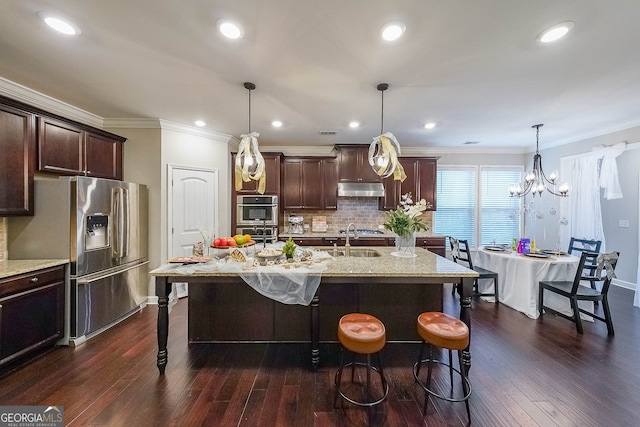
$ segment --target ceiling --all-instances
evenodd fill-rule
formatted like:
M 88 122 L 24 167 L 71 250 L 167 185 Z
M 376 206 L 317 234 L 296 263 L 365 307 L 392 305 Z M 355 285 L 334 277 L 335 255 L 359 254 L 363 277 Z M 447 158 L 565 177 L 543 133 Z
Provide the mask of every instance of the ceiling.
M 540 148 L 559 145 L 640 125 L 640 24 L 640 0 L 561 0 L 514 1 L 510 0 L 325 0 L 321 1 L 161 0 L 111 1 L 89 0 L 0 0 L 0 76 L 105 118 L 157 118 L 189 126 L 198 118 L 207 122 L 206 128 L 238 137 L 249 130 L 248 92 L 242 83 L 249 80 L 258 86 L 251 94 L 251 130 L 259 132 L 260 145 L 318 146 L 339 143 L 369 143 L 381 130 L 381 93 L 375 88 L 379 82 L 390 83 L 384 95 L 384 131 L 392 131 L 403 147 L 462 147 L 467 141 L 480 142 L 476 147 L 531 148 L 535 146 L 534 123 L 546 124 L 540 131 Z M 39 11 L 56 12 L 74 22 L 83 33 L 73 38 L 56 34 L 36 16 Z M 575 21 L 575 28 L 561 41 L 544 45 L 535 40 L 544 29 L 565 20 Z M 233 41 L 222 38 L 215 29 L 217 18 L 234 18 L 246 28 L 244 38 Z M 385 43 L 378 35 L 383 23 L 401 19 L 407 28 L 402 39 Z M 439 123 L 432 131 L 423 128 L 428 120 Z M 274 118 L 285 123 L 279 130 L 270 126 Z M 362 123 L 355 131 L 347 126 L 352 119 Z M 337 132 L 328 137 L 320 132 Z

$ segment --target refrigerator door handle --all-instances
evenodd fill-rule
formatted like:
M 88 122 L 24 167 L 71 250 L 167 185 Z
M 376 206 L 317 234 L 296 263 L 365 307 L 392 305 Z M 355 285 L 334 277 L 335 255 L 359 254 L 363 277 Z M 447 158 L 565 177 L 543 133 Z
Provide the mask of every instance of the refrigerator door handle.
M 129 211 L 128 190 L 121 188 L 114 188 L 112 192 L 112 209 L 114 213 L 114 227 L 115 229 L 113 233 L 114 239 L 113 252 L 114 258 L 122 258 L 128 256 L 129 234 L 130 219 Z
M 121 269 L 116 271 L 111 271 L 105 274 L 95 276 L 91 275 L 89 276 L 85 276 L 81 278 L 77 278 L 76 280 L 78 284 L 86 284 L 100 280 L 131 270 L 138 268 L 145 265 L 149 264 L 149 261 L 145 261 L 126 268 Z
M 121 256 L 124 257 L 129 256 L 130 234 L 130 209 L 129 190 L 122 188 L 120 194 L 122 207 L 121 228 L 122 245 Z

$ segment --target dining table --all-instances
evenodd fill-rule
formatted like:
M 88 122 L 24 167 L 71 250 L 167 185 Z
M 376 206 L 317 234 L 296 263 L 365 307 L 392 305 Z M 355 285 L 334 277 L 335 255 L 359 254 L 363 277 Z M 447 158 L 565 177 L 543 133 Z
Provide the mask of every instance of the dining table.
M 525 254 L 514 251 L 507 247 L 491 246 L 483 246 L 478 249 L 474 258 L 474 265 L 496 272 L 499 278 L 499 302 L 523 313 L 533 319 L 537 319 L 539 315 L 538 304 L 539 281 L 574 281 L 580 258 L 561 251 L 549 251 Z M 572 315 L 569 299 L 550 292 L 545 292 L 544 297 L 545 305 L 567 315 Z M 490 292 L 493 285 L 492 281 L 479 281 L 478 286 L 481 293 Z M 593 302 L 581 301 L 579 306 L 588 310 L 593 310 Z

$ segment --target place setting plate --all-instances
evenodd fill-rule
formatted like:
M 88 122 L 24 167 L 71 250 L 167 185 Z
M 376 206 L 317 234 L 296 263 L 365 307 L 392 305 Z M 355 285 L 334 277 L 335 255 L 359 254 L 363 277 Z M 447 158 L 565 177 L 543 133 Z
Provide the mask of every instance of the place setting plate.
M 537 252 L 535 253 L 527 253 L 521 254 L 527 257 L 543 259 L 547 259 L 551 257 L 552 256 L 546 253 Z
M 496 245 L 487 245 L 482 247 L 486 250 L 498 252 L 502 252 L 506 251 L 506 248 L 504 246 Z
M 545 254 L 559 256 L 565 256 L 570 255 L 566 252 L 557 250 L 541 250 L 540 252 Z

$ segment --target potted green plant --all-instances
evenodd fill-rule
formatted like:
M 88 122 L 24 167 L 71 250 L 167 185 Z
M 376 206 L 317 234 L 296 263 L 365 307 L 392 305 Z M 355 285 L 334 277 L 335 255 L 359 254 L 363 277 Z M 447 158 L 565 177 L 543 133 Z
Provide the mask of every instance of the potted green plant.
M 396 234 L 396 251 L 391 254 L 398 256 L 415 256 L 415 240 L 416 232 L 421 231 L 429 231 L 429 225 L 420 218 L 423 213 L 429 205 L 423 198 L 415 205 L 412 199 L 411 193 L 407 193 L 402 196 L 400 204 L 395 210 L 391 210 L 386 213 L 387 221 L 383 224 L 384 228 L 391 231 Z
M 296 246 L 294 242 L 291 237 L 289 237 L 282 249 L 282 251 L 288 259 L 293 257 Z

